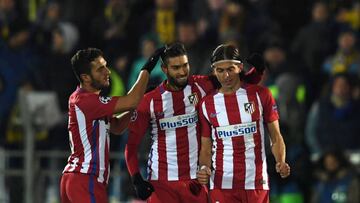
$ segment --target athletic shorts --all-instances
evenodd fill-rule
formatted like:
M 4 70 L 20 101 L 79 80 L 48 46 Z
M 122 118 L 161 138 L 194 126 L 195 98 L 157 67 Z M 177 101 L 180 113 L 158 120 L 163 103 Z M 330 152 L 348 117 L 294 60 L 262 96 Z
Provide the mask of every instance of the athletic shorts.
M 269 190 L 249 190 L 229 189 L 212 189 L 214 190 L 210 190 L 210 195 L 211 203 L 228 203 L 232 202 L 241 203 L 269 203 Z
M 208 202 L 208 193 L 207 188 L 199 183 L 195 180 L 187 180 L 183 181 L 150 181 L 154 188 L 154 192 L 152 194 L 148 199 L 147 202 L 152 203 L 183 203 L 187 202 L 206 203 Z
M 77 173 L 64 173 L 61 179 L 60 188 L 61 202 L 64 203 L 108 203 L 107 193 L 105 184 L 98 182 L 96 177 L 85 174 Z

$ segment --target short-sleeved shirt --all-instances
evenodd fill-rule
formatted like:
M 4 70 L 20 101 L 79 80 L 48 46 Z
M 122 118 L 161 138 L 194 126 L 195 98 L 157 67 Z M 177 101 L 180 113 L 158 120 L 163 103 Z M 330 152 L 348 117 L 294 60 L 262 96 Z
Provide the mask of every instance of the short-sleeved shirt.
M 200 142 L 200 129 L 197 110 L 200 99 L 215 89 L 207 76 L 196 76 L 194 75 L 189 77 L 188 83 L 181 91 L 171 91 L 166 86 L 166 81 L 161 84 L 154 90 L 146 94 L 137 109 L 134 119 L 129 126 L 129 135 L 128 142 L 125 153 L 125 156 L 130 174 L 133 175 L 139 171 L 137 153 L 137 149 L 148 128 L 150 128 L 151 139 L 152 139 L 148 162 L 148 180 L 173 181 L 195 179 L 198 162 L 198 157 Z
M 213 172 L 210 179 L 210 189 L 261 189 L 268 190 L 269 188 L 264 141 L 264 123 L 272 122 L 279 119 L 276 104 L 270 92 L 267 88 L 256 85 L 245 84 L 234 93 L 230 94 L 225 94 L 217 92 L 204 97 L 200 105 L 199 119 L 201 124 L 201 135 L 205 137 L 212 137 L 212 166 Z
M 63 173 L 80 173 L 92 175 L 96 176 L 98 182 L 106 184 L 108 183 L 109 173 L 109 139 L 110 122 L 118 97 L 105 97 L 94 93 L 88 92 L 83 89 L 78 87 L 75 92 L 73 92 L 69 99 L 69 110 L 68 114 L 69 118 L 68 122 L 69 138 L 71 153 L 68 159 L 68 162 L 64 169 Z

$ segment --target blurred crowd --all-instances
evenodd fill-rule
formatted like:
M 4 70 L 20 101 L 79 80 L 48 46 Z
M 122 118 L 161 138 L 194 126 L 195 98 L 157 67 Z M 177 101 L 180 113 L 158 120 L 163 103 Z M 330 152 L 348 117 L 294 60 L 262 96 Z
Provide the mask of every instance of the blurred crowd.
M 21 149 L 23 130 L 19 121 L 19 110 L 17 95 L 19 89 L 55 92 L 58 98 L 59 106 L 64 115 L 63 121 L 47 131 L 39 129 L 36 135 L 38 140 L 37 148 L 52 149 L 68 149 L 67 121 L 66 117 L 68 97 L 78 84 L 71 70 L 70 58 L 78 48 L 96 47 L 103 50 L 112 72 L 111 81 L 111 88 L 102 93 L 110 95 L 123 95 L 135 81 L 138 73 L 142 66 L 157 47 L 176 41 L 183 43 L 187 50 L 192 74 L 206 74 L 210 72 L 210 53 L 219 43 L 232 43 L 238 46 L 244 59 L 253 52 L 261 53 L 269 65 L 261 84 L 269 87 L 279 106 L 281 129 L 287 148 L 287 158 L 292 167 L 292 176 L 285 180 L 277 179 L 274 170 L 271 180 L 271 202 L 360 202 L 359 171 L 348 155 L 352 152 L 360 152 L 360 0 L 325 0 L 321 1 L 305 0 L 298 1 L 276 0 L 100 0 L 93 1 L 79 0 L 0 0 L 0 148 L 11 149 Z M 152 73 L 150 86 L 159 84 L 165 77 L 158 66 Z M 123 151 L 123 145 L 126 140 L 125 136 L 121 138 L 114 138 L 112 144 L 113 151 Z M 130 200 L 132 193 L 126 186 L 121 192 L 121 200 Z M 120 163 L 120 170 L 126 171 L 124 163 Z

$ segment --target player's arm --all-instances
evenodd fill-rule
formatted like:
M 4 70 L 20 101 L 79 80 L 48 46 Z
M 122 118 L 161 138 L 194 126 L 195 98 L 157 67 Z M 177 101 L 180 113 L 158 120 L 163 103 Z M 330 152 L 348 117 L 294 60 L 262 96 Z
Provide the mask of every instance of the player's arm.
M 246 72 L 243 78 L 244 81 L 251 84 L 258 84 L 261 80 L 263 76 L 264 71 L 266 67 L 266 63 L 262 56 L 256 53 L 255 53 L 246 59 L 246 62 L 252 66 L 248 72 Z
M 114 115 L 111 119 L 110 131 L 112 134 L 119 135 L 123 133 L 126 128 L 127 128 L 130 121 L 131 116 L 133 111 L 127 111 L 123 113 L 122 113 L 119 115 Z
M 116 105 L 115 105 L 113 113 L 119 113 L 135 109 L 138 104 L 143 96 L 145 92 L 149 78 L 150 74 L 147 70 L 142 70 L 139 75 L 137 80 L 133 86 L 127 94 L 128 95 L 118 97 L 118 99 Z
M 130 110 L 136 109 L 137 106 L 145 93 L 150 74 L 154 67 L 155 67 L 158 60 L 161 54 L 162 54 L 166 48 L 162 47 L 158 49 L 157 49 L 144 65 L 139 75 L 137 80 L 130 90 L 127 94 L 127 95 L 120 97 L 119 98 L 114 109 L 114 113 L 118 113 Z
M 209 180 L 209 176 L 211 175 L 211 157 L 212 155 L 211 150 L 212 142 L 210 137 L 206 137 L 202 136 L 201 139 L 201 148 L 199 158 L 199 167 L 200 167 L 197 173 L 197 178 L 200 184 L 206 185 L 207 184 Z
M 269 123 L 267 123 L 267 125 L 272 146 L 271 147 L 272 154 L 274 155 L 276 162 L 276 170 L 280 175 L 283 179 L 290 175 L 290 166 L 286 163 L 285 158 L 286 160 L 286 147 L 282 136 L 280 132 L 280 129 L 278 119 L 274 121 Z
M 146 133 L 150 120 L 150 114 L 148 110 L 149 104 L 148 100 L 144 99 L 140 104 L 138 108 L 134 113 L 131 119 L 129 126 L 129 134 L 128 141 L 125 148 L 125 158 L 126 162 L 132 181 L 136 194 L 140 199 L 145 200 L 149 197 L 154 190 L 153 186 L 149 182 L 144 180 L 139 171 L 138 160 L 138 148 L 140 144 L 142 139 Z
M 268 88 L 262 87 L 259 92 L 262 105 L 264 107 L 263 112 L 263 117 L 269 131 L 269 136 L 272 144 L 271 149 L 273 155 L 274 155 L 276 162 L 276 171 L 280 174 L 282 178 L 284 178 L 290 175 L 290 169 L 289 165 L 285 162 L 286 156 L 286 149 L 284 141 L 282 136 L 280 132 L 279 121 L 279 117 L 276 103 L 274 99 L 271 94 L 270 90 Z
M 204 184 L 205 185 L 208 183 L 209 177 L 211 174 L 211 162 L 212 150 L 211 145 L 212 147 L 211 132 L 211 125 L 206 118 L 206 115 L 205 102 L 201 102 L 199 106 L 199 118 L 201 129 L 201 145 L 199 159 L 199 169 L 197 173 L 197 178 L 200 184 Z

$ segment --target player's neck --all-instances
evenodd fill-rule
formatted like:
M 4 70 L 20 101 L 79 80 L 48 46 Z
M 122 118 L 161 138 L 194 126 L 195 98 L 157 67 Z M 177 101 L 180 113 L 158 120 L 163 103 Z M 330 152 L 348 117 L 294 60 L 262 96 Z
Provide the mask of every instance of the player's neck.
M 165 84 L 166 89 L 170 90 L 171 91 L 179 91 L 183 89 L 185 87 L 182 87 L 172 84 L 167 81 Z
M 80 88 L 84 89 L 85 91 L 90 92 L 97 94 L 101 93 L 100 92 L 100 90 L 96 89 L 90 85 L 85 84 L 81 83 L 80 86 Z
M 230 87 L 222 86 L 219 90 L 220 93 L 226 94 L 230 94 L 234 93 L 241 87 L 242 83 L 239 79 L 239 82 L 234 85 Z

